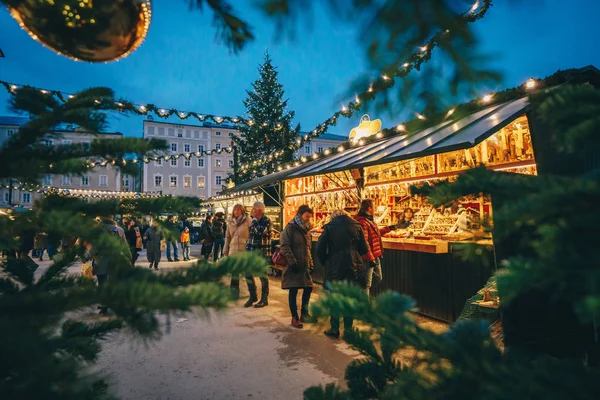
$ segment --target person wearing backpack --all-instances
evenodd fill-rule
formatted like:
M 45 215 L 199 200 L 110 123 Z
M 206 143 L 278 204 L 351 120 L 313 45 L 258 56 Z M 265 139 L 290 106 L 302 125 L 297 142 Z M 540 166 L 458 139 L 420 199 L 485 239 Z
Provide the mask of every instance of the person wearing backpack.
M 225 234 L 226 224 L 223 211 L 216 213 L 212 224 L 213 246 L 214 246 L 213 261 L 216 262 L 223 255 L 223 251 L 225 242 Z

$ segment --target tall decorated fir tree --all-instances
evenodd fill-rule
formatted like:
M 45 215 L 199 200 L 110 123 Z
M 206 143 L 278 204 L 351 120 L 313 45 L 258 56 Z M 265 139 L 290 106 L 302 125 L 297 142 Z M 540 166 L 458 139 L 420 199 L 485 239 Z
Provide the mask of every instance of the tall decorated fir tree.
M 283 86 L 278 80 L 278 73 L 267 51 L 263 65 L 259 66 L 259 79 L 252 83 L 253 90 L 247 90 L 247 97 L 244 102 L 248 119 L 252 121 L 251 126 L 240 125 L 240 137 L 234 138 L 236 146 L 236 168 L 233 179 L 237 185 L 263 175 L 265 171 L 270 173 L 276 170 L 279 164 L 293 159 L 295 141 L 300 130 L 300 124 L 292 129 L 292 119 L 296 113 L 287 110 L 287 99 L 284 99 L 284 91 Z M 271 156 L 270 162 L 256 166 L 254 162 L 265 158 Z

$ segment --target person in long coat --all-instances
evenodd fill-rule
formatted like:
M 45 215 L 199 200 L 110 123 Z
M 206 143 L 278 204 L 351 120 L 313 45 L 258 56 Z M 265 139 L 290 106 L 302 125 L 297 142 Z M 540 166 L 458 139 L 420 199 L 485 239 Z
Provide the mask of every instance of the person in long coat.
M 325 267 L 325 287 L 331 282 L 346 281 L 355 284 L 364 289 L 366 285 L 366 280 L 362 257 L 367 254 L 368 248 L 361 225 L 343 210 L 335 210 L 331 215 L 331 222 L 325 225 L 317 244 L 317 252 L 319 260 Z M 331 328 L 324 333 L 328 336 L 338 338 L 340 333 L 340 315 L 331 314 Z M 345 334 L 353 331 L 353 321 L 351 316 L 344 316 L 344 328 Z
M 161 242 L 164 238 L 163 234 L 158 228 L 158 222 L 153 222 L 152 226 L 148 228 L 144 235 L 147 242 L 147 255 L 148 261 L 150 264 L 148 268 L 158 270 L 161 259 Z
M 310 231 L 312 228 L 311 220 L 313 215 L 313 211 L 308 205 L 303 205 L 299 207 L 296 215 L 287 225 L 280 235 L 280 252 L 285 257 L 287 264 L 284 268 L 282 276 L 282 289 L 289 289 L 288 303 L 292 317 L 291 326 L 298 328 L 302 328 L 304 323 L 313 323 L 316 321 L 309 314 L 309 304 L 313 286 L 313 282 L 311 274 L 314 264 L 311 253 L 311 240 Z M 298 315 L 297 300 L 297 296 L 299 289 L 303 289 L 301 308 L 301 316 Z
M 211 215 L 207 215 L 205 220 L 201 225 L 199 238 L 202 245 L 201 252 L 207 262 L 212 252 L 214 239 L 212 232 L 212 221 L 213 217 Z
M 233 255 L 237 253 L 246 251 L 246 245 L 249 235 L 249 228 L 251 223 L 251 219 L 247 214 L 244 206 L 240 204 L 236 204 L 233 208 L 231 216 L 227 219 L 227 224 L 223 254 L 227 256 Z M 237 276 L 232 276 L 230 287 L 232 298 L 237 299 L 240 291 L 239 284 L 239 275 Z

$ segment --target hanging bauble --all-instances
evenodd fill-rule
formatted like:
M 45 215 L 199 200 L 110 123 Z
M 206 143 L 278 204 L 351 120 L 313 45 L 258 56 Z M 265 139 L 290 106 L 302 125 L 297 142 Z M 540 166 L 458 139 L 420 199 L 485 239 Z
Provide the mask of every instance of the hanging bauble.
M 61 55 L 72 59 L 93 62 L 107 62 L 124 58 L 141 45 L 147 33 L 151 19 L 151 0 L 22 0 L 8 2 L 11 15 L 32 38 Z

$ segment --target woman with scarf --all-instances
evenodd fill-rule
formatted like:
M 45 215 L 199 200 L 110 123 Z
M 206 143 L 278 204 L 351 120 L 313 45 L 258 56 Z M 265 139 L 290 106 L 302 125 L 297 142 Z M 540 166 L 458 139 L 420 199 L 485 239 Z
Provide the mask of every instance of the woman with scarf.
M 251 220 L 247 214 L 244 206 L 240 204 L 236 204 L 233 208 L 231 216 L 227 219 L 227 224 L 223 254 L 227 256 L 233 255 L 237 253 L 246 251 L 246 245 L 249 235 L 249 229 Z M 232 297 L 235 299 L 239 298 L 239 276 L 232 276 L 231 287 L 230 285 Z
M 311 253 L 311 238 L 309 233 L 312 228 L 311 219 L 313 215 L 313 211 L 308 205 L 301 205 L 293 220 L 289 222 L 281 234 L 280 241 L 280 252 L 285 257 L 287 264 L 284 268 L 282 278 L 282 289 L 289 289 L 289 305 L 292 317 L 291 326 L 298 328 L 302 328 L 304 323 L 315 323 L 314 318 L 310 316 L 308 308 L 313 285 L 311 274 L 314 265 Z M 297 300 L 297 296 L 299 289 L 303 289 L 301 311 L 301 316 L 298 315 Z

